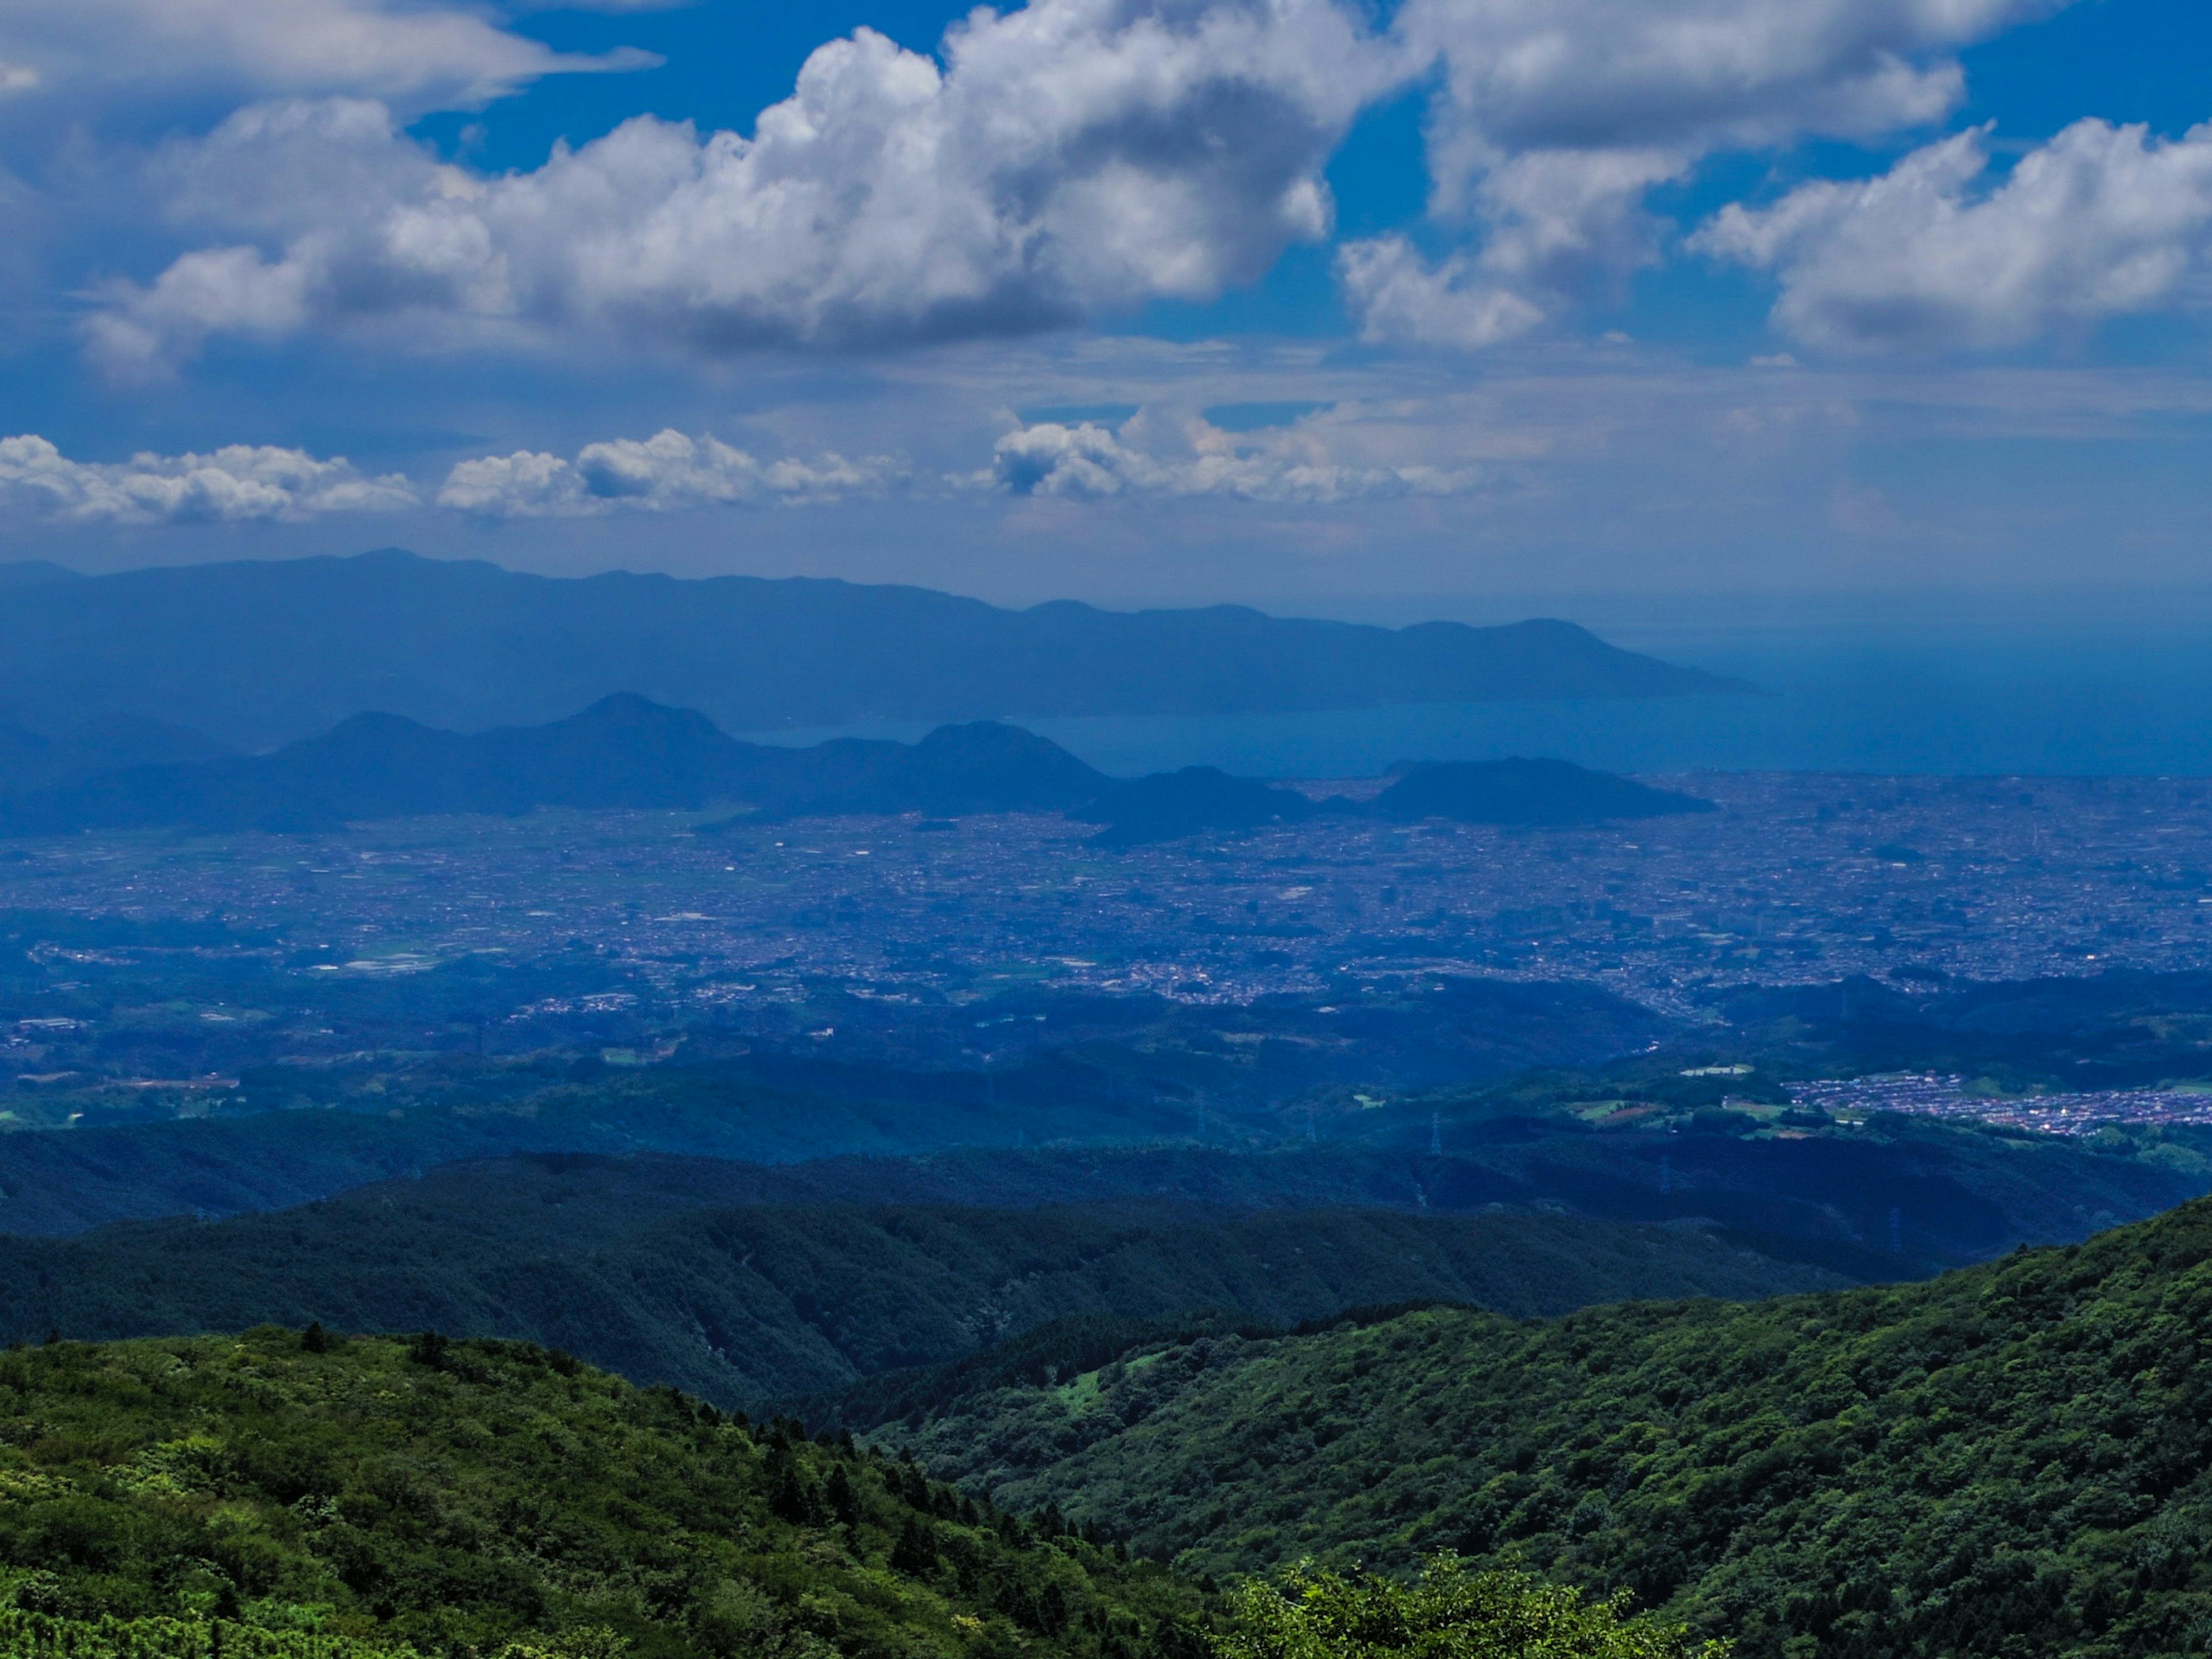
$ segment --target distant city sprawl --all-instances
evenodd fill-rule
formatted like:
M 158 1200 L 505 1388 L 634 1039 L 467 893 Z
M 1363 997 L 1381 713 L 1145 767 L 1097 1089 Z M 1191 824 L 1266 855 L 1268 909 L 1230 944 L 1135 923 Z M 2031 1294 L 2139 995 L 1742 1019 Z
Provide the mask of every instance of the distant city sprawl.
M 1085 828 L 1045 817 L 823 818 L 694 834 L 696 816 L 636 813 L 399 821 L 342 835 L 192 839 L 168 834 L 75 836 L 14 843 L 0 859 L 0 908 L 136 920 L 221 916 L 270 940 L 231 947 L 282 955 L 309 975 L 403 975 L 458 958 L 589 950 L 605 964 L 598 994 L 703 1009 L 766 1002 L 825 980 L 884 997 L 957 994 L 1014 981 L 1217 1003 L 1319 990 L 1338 975 L 1467 975 L 1594 981 L 1666 1012 L 1687 1012 L 1699 990 L 1735 984 L 1815 983 L 1863 975 L 1919 983 L 2212 967 L 2212 784 L 2155 780 L 1908 780 L 1730 775 L 1685 781 L 1724 809 L 1705 817 L 1531 832 L 1434 822 L 1400 826 L 1339 818 L 1110 852 L 1086 844 Z

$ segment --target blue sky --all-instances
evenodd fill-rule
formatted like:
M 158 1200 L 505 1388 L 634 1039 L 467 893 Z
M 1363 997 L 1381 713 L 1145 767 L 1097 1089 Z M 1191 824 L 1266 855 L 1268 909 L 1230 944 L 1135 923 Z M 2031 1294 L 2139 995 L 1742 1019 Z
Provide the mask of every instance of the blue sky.
M 1042 0 L 998 14 L 915 4 L 769 7 L 735 1 L 526 10 L 419 0 L 25 0 L 0 23 L 0 525 L 9 552 L 88 568 L 405 546 L 532 568 L 797 572 L 922 582 L 1017 601 L 1070 593 L 1116 603 L 1231 598 L 1344 613 L 1510 609 L 1523 598 L 1759 602 L 1763 595 L 2159 593 L 2204 582 L 2212 138 L 2205 14 L 2177 0 Z

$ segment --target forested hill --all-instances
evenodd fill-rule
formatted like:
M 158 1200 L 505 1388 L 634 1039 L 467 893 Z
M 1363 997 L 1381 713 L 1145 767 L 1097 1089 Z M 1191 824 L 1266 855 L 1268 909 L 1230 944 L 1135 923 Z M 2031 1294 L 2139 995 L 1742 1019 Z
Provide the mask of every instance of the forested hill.
M 730 576 L 699 580 L 618 572 L 571 580 L 514 573 L 482 562 L 436 562 L 389 550 L 357 557 L 203 565 L 32 582 L 12 588 L 0 614 L 0 715 L 40 729 L 100 710 L 178 722 L 244 748 L 260 748 L 307 737 L 365 708 L 465 731 L 549 721 L 617 691 L 698 709 L 730 731 L 882 719 L 924 723 L 1001 716 L 1257 712 L 1504 698 L 1642 696 L 1748 690 L 1742 684 L 1613 647 L 1571 623 L 1540 620 L 1482 629 L 1439 622 L 1402 629 L 1270 617 L 1241 607 L 1120 613 L 1065 601 L 1018 611 L 922 588 Z
M 988 1389 L 949 1405 L 906 1438 L 938 1473 L 1018 1505 L 1048 1500 L 1197 1570 L 1251 1569 L 1304 1556 L 1402 1566 L 1446 1547 L 1586 1586 L 1624 1587 L 1700 1631 L 1735 1636 L 1743 1659 L 1802 1655 L 2125 1655 L 2199 1651 L 2212 1626 L 2212 1200 L 2066 1248 L 2026 1251 L 1924 1284 L 1792 1297 L 1757 1304 L 1649 1304 L 1589 1310 L 1541 1324 L 1442 1310 L 1282 1340 L 1207 1338 L 1137 1352 L 1054 1386 Z
M 1227 1211 L 1154 1202 L 1012 1211 L 965 1206 L 708 1206 L 630 1179 L 621 1165 L 581 1159 L 574 1176 L 532 1164 L 474 1165 L 275 1214 L 112 1229 L 69 1240 L 0 1239 L 0 1340 L 126 1337 L 243 1328 L 265 1322 L 363 1331 L 434 1327 L 448 1333 L 523 1337 L 562 1346 L 641 1382 L 672 1382 L 726 1407 L 842 1386 L 890 1368 L 960 1358 L 1003 1335 L 1076 1313 L 1166 1320 L 1202 1308 L 1278 1328 L 1364 1304 L 1427 1297 L 1533 1315 L 1636 1295 L 1755 1296 L 1838 1282 L 1814 1268 L 1770 1260 L 1698 1231 L 1534 1213 L 1432 1217 L 1346 1209 Z
M 1191 1585 L 1060 1531 L 1002 1515 L 924 1479 L 912 1466 L 728 1420 L 672 1391 L 642 1392 L 556 1353 L 520 1344 L 322 1339 L 267 1328 L 240 1338 L 46 1346 L 0 1356 L 0 1652 L 94 1659 L 376 1659 L 507 1655 L 521 1659 L 707 1659 L 1024 1654 L 1102 1659 L 1192 1654 L 1203 1602 Z

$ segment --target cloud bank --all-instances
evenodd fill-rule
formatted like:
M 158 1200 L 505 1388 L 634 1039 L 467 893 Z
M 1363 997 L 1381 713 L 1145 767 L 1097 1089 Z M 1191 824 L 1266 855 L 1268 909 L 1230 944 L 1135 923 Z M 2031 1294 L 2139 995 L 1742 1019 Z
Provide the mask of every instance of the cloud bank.
M 39 92 L 67 100 L 79 114 L 123 101 L 143 107 L 176 97 L 223 95 L 234 101 L 289 95 L 356 94 L 382 99 L 409 112 L 481 104 L 552 73 L 640 68 L 659 60 L 635 52 L 595 58 L 563 54 L 497 25 L 473 8 L 411 4 L 392 0 L 58 0 L 0 7 L 0 94 Z
M 1092 500 L 1128 496 L 1199 497 L 1324 505 L 1373 498 L 1462 494 L 1479 487 L 1483 475 L 1471 466 L 1359 465 L 1338 459 L 1320 431 L 1304 423 L 1263 434 L 1231 434 L 1194 416 L 1176 423 L 1142 410 L 1116 428 L 1097 423 L 1034 422 L 1018 427 L 997 441 L 992 470 L 975 480 L 1015 495 Z
M 1778 326 L 1807 343 L 1832 349 L 2010 347 L 2055 332 L 2077 331 L 2111 317 L 2168 306 L 2201 307 L 2212 299 L 2212 124 L 2171 142 L 2154 141 L 2145 128 L 2080 121 L 2020 160 L 2002 182 L 1991 187 L 1985 133 L 1978 130 L 1923 149 L 1872 180 L 1805 185 L 1765 210 L 1726 209 L 1699 234 L 1695 244 L 1715 255 L 1778 273 L 1783 290 L 1773 316 Z
M 25 434 L 0 440 L 0 497 L 39 514 L 69 522 L 132 524 L 195 521 L 295 520 L 335 513 L 392 512 L 416 507 L 420 499 L 404 477 L 364 475 L 343 458 L 319 459 L 299 449 L 230 445 L 207 454 L 137 455 L 125 464 L 91 464 L 70 460 L 42 436 Z
M 432 495 L 399 475 L 367 476 L 343 458 L 321 459 L 300 450 L 244 445 L 172 456 L 143 453 L 118 465 L 73 461 L 46 438 L 27 434 L 0 440 L 0 505 L 65 523 L 144 524 L 306 520 L 332 514 L 409 512 L 427 504 L 479 520 L 571 519 L 734 507 L 812 507 L 896 494 L 934 497 L 977 491 L 1089 501 L 1206 496 L 1249 501 L 1328 504 L 1382 497 L 1466 494 L 1484 481 L 1476 466 L 1392 461 L 1361 453 L 1407 441 L 1403 430 L 1365 428 L 1358 416 L 1326 415 L 1271 430 L 1232 434 L 1200 418 L 1143 410 L 1119 426 L 1042 422 L 1020 425 L 1000 437 L 986 468 L 942 477 L 887 455 L 762 458 L 711 437 L 665 429 L 648 438 L 594 441 L 569 457 L 526 450 L 459 460 Z
M 855 495 L 879 493 L 904 480 L 905 468 L 888 457 L 871 457 L 853 462 L 831 453 L 807 463 L 788 459 L 766 462 L 708 436 L 695 439 L 666 428 L 647 441 L 621 440 L 586 445 L 572 462 L 549 453 L 527 452 L 465 460 L 454 465 L 437 496 L 438 505 L 483 519 L 591 517 L 623 510 L 664 512 L 711 506 L 815 505 Z

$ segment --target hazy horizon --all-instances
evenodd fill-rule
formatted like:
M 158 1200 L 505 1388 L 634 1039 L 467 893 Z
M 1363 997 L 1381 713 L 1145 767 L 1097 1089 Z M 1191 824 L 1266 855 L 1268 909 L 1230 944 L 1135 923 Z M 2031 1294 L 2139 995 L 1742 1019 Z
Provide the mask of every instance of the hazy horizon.
M 0 562 L 51 563 L 79 576 L 100 576 L 202 564 L 349 557 L 392 550 L 444 562 L 481 562 L 510 572 L 574 580 L 606 574 L 663 574 L 690 581 L 720 575 L 838 580 L 862 586 L 921 586 L 1014 611 L 1070 599 L 1113 611 L 1242 605 L 1276 617 L 1305 617 L 1396 628 L 1442 620 L 1486 627 L 1545 617 L 1570 621 L 1640 649 L 1658 651 L 1662 641 L 1735 641 L 1768 633 L 1953 639 L 1980 635 L 2081 637 L 2128 633 L 2212 635 L 2212 578 L 2154 583 L 2069 582 L 1975 586 L 1946 582 L 1832 588 L 1639 586 L 1388 589 L 1267 585 L 1125 588 L 1097 582 L 1096 573 L 1063 568 L 1022 573 L 1019 581 L 933 580 L 922 567 L 910 572 L 798 568 L 702 568 L 637 558 L 609 548 L 597 563 L 538 560 L 513 547 L 430 550 L 355 544 L 283 551 L 229 550 L 215 558 L 151 557 L 143 544 L 122 544 L 96 560 L 71 549 L 49 549 Z
M 559 574 L 627 567 L 903 581 L 1019 604 L 1067 595 L 1119 605 L 1233 599 L 1310 614 L 1580 613 L 1830 603 L 2124 592 L 2203 583 L 2212 222 L 2198 14 L 2183 0 L 1666 0 L 1644 7 L 1317 0 L 1045 0 L 972 15 L 952 0 L 896 0 L 789 14 L 734 0 L 539 8 L 278 0 L 179 33 L 150 0 L 18 9 L 0 24 L 1 521 L 11 551 L 93 568 L 406 546 Z
M 1079 716 L 1017 706 L 996 710 L 1114 775 L 1132 775 L 1199 763 L 1265 777 L 1365 777 L 1398 762 L 1548 756 L 1627 773 L 1819 771 L 1932 775 L 2211 775 L 2212 590 L 2105 590 L 2090 594 L 1855 594 L 1837 601 L 1802 596 L 1530 594 L 1259 606 L 1273 616 L 1320 616 L 1395 627 L 1440 619 L 1488 625 L 1552 615 L 1580 623 L 1612 645 L 1754 685 L 1759 695 L 1589 701 L 1508 696 L 1471 703 L 1437 700 L 1212 714 L 1109 713 Z M 800 718 L 767 725 L 724 719 L 735 735 L 788 745 L 853 736 L 915 742 L 937 720 L 885 716 L 829 725 Z M 574 713 L 558 701 L 526 715 L 432 721 L 467 730 Z M 649 687 L 616 678 L 570 701 Z M 358 710 L 332 706 L 326 720 Z

